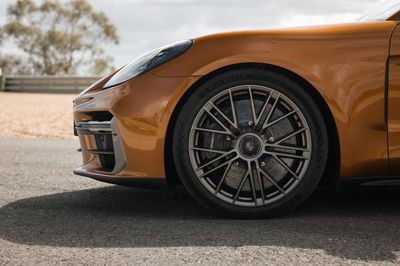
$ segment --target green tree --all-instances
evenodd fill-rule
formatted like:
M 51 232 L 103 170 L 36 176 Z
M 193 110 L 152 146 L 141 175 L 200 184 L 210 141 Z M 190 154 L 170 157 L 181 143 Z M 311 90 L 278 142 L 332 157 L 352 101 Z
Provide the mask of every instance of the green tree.
M 0 54 L 0 70 L 1 68 L 3 74 L 6 75 L 33 75 L 32 69 L 28 66 L 27 62 L 23 60 L 23 57 L 21 57 L 13 55 L 8 55 Z
M 57 0 L 45 0 L 40 3 L 30 0 L 18 0 L 15 4 L 10 4 L 7 9 L 7 20 L 5 25 L 0 28 L 0 38 L 14 41 L 15 45 L 25 53 L 26 63 L 24 67 L 24 72 L 30 68 L 32 73 L 48 75 L 67 75 L 76 74 L 87 68 L 91 74 L 101 74 L 111 70 L 112 58 L 106 55 L 102 45 L 107 42 L 118 44 L 119 39 L 115 27 L 103 12 L 96 12 L 86 0 L 70 0 L 66 2 L 61 2 Z

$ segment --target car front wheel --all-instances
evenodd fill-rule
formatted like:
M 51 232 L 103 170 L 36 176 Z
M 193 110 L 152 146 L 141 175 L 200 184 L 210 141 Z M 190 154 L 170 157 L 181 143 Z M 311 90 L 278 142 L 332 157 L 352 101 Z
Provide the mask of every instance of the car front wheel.
M 177 120 L 173 138 L 174 160 L 182 182 L 193 197 L 203 205 L 219 214 L 243 218 L 268 217 L 287 212 L 302 203 L 311 193 L 319 182 L 327 161 L 328 143 L 326 127 L 318 107 L 304 89 L 286 77 L 276 73 L 258 69 L 246 69 L 227 72 L 207 81 L 193 91 L 183 106 Z

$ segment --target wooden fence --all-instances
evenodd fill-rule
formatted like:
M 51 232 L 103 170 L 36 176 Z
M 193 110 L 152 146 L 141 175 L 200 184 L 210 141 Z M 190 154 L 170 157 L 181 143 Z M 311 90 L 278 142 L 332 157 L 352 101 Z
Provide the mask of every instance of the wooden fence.
M 99 79 L 99 77 L 77 77 L 43 76 L 39 77 L 23 76 L 15 76 L 11 77 L 6 77 L 5 84 L 5 91 L 24 92 L 35 92 L 58 93 L 77 93 L 81 91 L 89 86 Z

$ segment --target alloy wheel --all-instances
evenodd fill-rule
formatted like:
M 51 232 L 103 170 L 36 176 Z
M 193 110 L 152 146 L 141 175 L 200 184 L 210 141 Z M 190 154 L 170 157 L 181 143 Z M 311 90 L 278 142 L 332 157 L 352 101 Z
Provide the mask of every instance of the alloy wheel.
M 224 90 L 213 97 L 204 105 L 197 114 L 191 127 L 189 138 L 189 156 L 191 165 L 195 174 L 204 188 L 216 197 L 228 203 L 239 206 L 256 207 L 267 205 L 284 197 L 297 186 L 307 171 L 311 155 L 312 144 L 310 131 L 304 116 L 297 106 L 287 97 L 280 92 L 268 87 L 257 85 L 243 85 Z

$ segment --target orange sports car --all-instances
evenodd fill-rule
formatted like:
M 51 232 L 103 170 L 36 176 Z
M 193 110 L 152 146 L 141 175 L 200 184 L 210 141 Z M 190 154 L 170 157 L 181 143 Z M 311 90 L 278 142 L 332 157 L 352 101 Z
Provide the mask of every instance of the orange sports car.
M 356 182 L 366 185 L 393 185 L 400 182 L 400 73 L 400 1 L 393 1 L 369 11 L 355 23 L 292 29 L 247 31 L 212 35 L 175 43 L 149 52 L 112 74 L 100 80 L 77 96 L 74 102 L 74 116 L 75 132 L 79 137 L 84 164 L 73 173 L 106 182 L 124 185 L 154 185 L 165 183 L 171 186 L 182 184 L 197 201 L 217 213 L 233 217 L 268 217 L 289 211 L 302 203 L 319 184 L 335 185 L 339 182 Z

